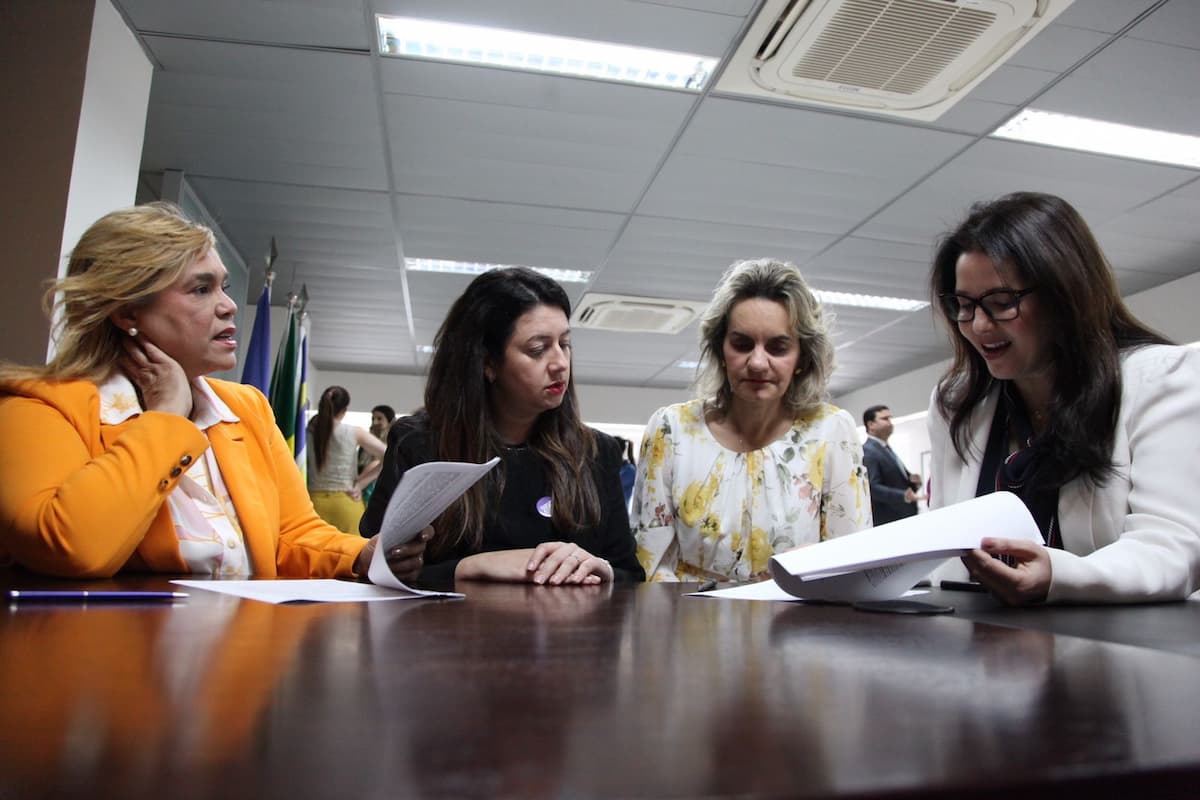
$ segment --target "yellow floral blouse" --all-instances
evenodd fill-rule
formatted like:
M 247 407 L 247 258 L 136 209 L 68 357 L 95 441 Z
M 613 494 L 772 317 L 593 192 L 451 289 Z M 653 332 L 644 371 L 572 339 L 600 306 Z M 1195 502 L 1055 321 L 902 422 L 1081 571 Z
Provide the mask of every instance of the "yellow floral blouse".
M 869 486 L 861 447 L 852 417 L 846 412 L 826 403 L 807 416 L 799 417 L 786 435 L 758 450 L 737 454 L 716 441 L 704 420 L 703 401 L 695 400 L 659 409 L 649 421 L 642 447 L 634 493 L 631 518 L 641 563 L 649 581 L 700 580 L 725 577 L 739 582 L 764 577 L 772 554 L 871 527 Z

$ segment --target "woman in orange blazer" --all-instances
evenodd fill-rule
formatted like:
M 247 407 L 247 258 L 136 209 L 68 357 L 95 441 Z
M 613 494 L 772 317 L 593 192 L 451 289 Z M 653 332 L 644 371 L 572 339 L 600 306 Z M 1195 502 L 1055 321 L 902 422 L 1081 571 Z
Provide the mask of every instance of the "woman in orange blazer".
M 339 532 L 315 515 L 302 479 L 263 395 L 251 387 L 203 377 L 236 366 L 235 303 L 225 292 L 227 277 L 208 228 L 190 222 L 171 204 L 154 203 L 110 213 L 91 226 L 72 253 L 66 277 L 56 282 L 46 298 L 60 297 L 55 356 L 45 367 L 0 366 L 0 562 L 14 562 L 42 574 L 75 577 L 107 577 L 124 570 L 229 576 L 351 577 L 366 574 L 377 541 Z M 414 578 L 421 567 L 424 536 L 386 555 L 390 568 L 401 580 Z

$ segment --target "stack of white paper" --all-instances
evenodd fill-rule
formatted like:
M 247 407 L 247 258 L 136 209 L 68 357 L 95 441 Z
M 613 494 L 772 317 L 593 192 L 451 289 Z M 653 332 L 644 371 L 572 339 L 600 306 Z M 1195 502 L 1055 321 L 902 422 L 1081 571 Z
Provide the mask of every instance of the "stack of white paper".
M 702 596 L 753 599 L 805 599 L 844 602 L 888 600 L 899 597 L 934 570 L 946 558 L 960 556 L 978 547 L 984 537 L 1023 539 L 1041 544 L 1043 540 L 1034 520 L 1021 500 L 1009 492 L 998 492 L 871 529 L 776 555 L 768 563 L 775 586 L 759 584 L 706 593 Z

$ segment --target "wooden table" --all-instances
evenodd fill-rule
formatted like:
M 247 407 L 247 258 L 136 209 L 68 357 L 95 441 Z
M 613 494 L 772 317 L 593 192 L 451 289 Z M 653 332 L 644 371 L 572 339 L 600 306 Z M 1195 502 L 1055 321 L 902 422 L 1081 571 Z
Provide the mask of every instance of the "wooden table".
M 682 596 L 689 586 L 555 588 L 482 584 L 461 586 L 467 600 L 276 606 L 194 590 L 186 602 L 170 605 L 9 605 L 0 615 L 0 798 L 111 798 L 671 797 L 1071 797 L 1195 797 L 1200 791 L 1200 660 L 1169 647 L 1139 646 L 1058 633 L 1052 626 L 1056 608 L 1026 612 L 1041 625 L 996 624 L 967 617 L 992 613 L 978 600 L 952 599 L 979 606 L 951 616 L 915 617 L 871 614 L 835 606 L 717 600 Z M 108 581 L 107 588 L 169 588 L 164 578 Z M 50 581 L 9 579 L 1 586 L 47 587 Z M 1103 609 L 1115 621 L 1147 609 Z

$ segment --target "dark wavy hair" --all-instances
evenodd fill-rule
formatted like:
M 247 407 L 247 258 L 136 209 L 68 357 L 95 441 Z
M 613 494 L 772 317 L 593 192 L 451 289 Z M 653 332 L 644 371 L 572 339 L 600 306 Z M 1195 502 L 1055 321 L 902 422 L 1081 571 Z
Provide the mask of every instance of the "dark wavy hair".
M 509 268 L 486 272 L 475 278 L 450 309 L 435 338 L 424 399 L 439 460 L 483 462 L 502 453 L 504 446 L 495 423 L 493 386 L 485 378 L 485 364 L 501 365 L 518 318 L 541 304 L 560 309 L 569 318 L 572 310 L 567 294 L 557 282 L 528 268 Z M 551 488 L 553 522 L 560 531 L 574 533 L 596 525 L 600 518 L 599 492 L 588 465 L 597 455 L 597 443 L 591 431 L 580 420 L 573 373 L 560 406 L 539 415 L 526 444 L 543 462 Z M 448 552 L 465 539 L 476 550 L 481 542 L 489 497 L 499 497 L 506 479 L 502 470 L 494 470 L 446 510 L 435 524 L 437 536 L 430 544 L 433 553 Z
M 340 386 L 329 386 L 321 395 L 318 406 L 318 412 L 313 421 L 314 434 L 312 444 L 315 450 L 316 462 L 318 470 L 323 469 L 328 455 L 329 443 L 333 430 L 336 416 L 348 408 L 350 401 L 350 396 L 347 390 Z
M 1123 302 L 1109 264 L 1089 227 L 1075 208 L 1061 198 L 1046 194 L 1021 192 L 973 205 L 964 221 L 940 240 L 933 262 L 929 286 L 936 309 L 943 308 L 939 295 L 956 291 L 956 265 L 963 252 L 986 255 L 1000 271 L 1035 288 L 1043 340 L 1054 367 L 1048 422 L 1037 442 L 1041 464 L 1037 480 L 1048 488 L 1057 488 L 1079 476 L 1102 485 L 1115 468 L 1111 456 L 1121 399 L 1120 355 L 1123 350 L 1153 344 L 1170 344 L 1168 340 L 1136 319 Z M 984 360 L 961 334 L 956 323 L 941 315 L 949 327 L 955 353 L 953 363 L 937 385 L 936 407 L 948 422 L 955 450 L 965 460 L 970 441 L 969 416 L 995 385 Z

